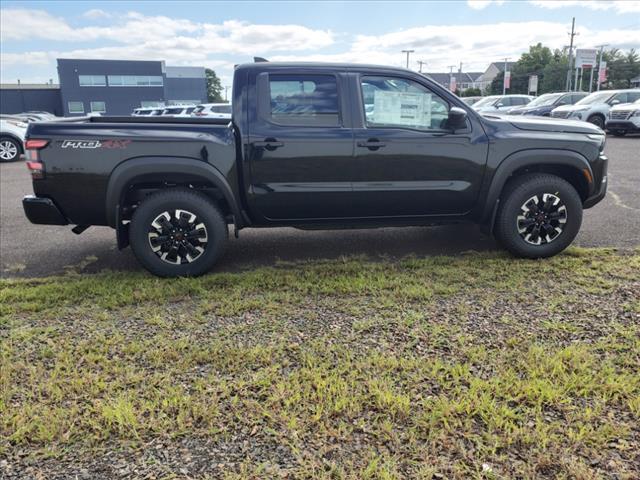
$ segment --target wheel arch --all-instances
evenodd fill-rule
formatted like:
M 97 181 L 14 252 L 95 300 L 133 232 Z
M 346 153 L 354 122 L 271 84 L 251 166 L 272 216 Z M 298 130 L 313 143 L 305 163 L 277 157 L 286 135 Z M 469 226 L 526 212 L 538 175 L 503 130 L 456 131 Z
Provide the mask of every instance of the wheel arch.
M 573 151 L 540 149 L 542 150 L 529 150 L 517 152 L 504 159 L 495 170 L 487 192 L 486 201 L 481 216 L 481 223 L 488 226 L 489 231 L 492 231 L 501 196 L 508 182 L 517 177 L 529 173 L 547 173 L 555 175 L 567 181 L 575 188 L 583 202 L 588 198 L 593 188 L 593 172 L 589 163 L 585 157 L 578 153 Z
M 229 182 L 220 171 L 208 163 L 202 161 L 184 157 L 138 157 L 126 161 L 118 165 L 112 172 L 108 182 L 105 208 L 107 225 L 119 230 L 122 225 L 123 213 L 128 201 L 132 201 L 136 198 L 129 195 L 140 190 L 145 194 L 161 189 L 176 186 L 196 186 L 203 189 L 208 195 L 213 197 L 221 206 L 225 213 L 233 217 L 233 222 L 238 229 L 244 223 L 241 209 L 236 199 L 236 195 Z M 120 246 L 120 235 L 118 237 Z

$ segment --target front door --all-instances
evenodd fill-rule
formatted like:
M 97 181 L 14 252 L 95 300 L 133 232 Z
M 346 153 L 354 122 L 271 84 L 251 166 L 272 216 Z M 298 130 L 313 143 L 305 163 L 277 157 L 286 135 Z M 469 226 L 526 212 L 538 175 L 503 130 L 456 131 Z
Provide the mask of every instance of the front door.
M 250 124 L 248 152 L 250 169 L 249 204 L 253 212 L 266 221 L 316 220 L 341 218 L 351 216 L 349 205 L 353 167 L 353 130 L 346 125 L 345 118 L 343 76 L 330 74 L 284 72 L 280 73 L 260 73 L 256 79 L 258 105 L 256 117 Z
M 488 143 L 481 127 L 474 118 L 469 118 L 465 128 L 452 132 L 446 124 L 451 103 L 419 81 L 401 77 L 364 75 L 359 78 L 359 93 L 362 97 L 361 108 L 361 128 L 354 129 L 356 149 L 357 167 L 353 185 L 354 191 L 353 207 L 358 216 L 375 217 L 393 217 L 459 215 L 470 211 L 477 200 L 487 157 Z

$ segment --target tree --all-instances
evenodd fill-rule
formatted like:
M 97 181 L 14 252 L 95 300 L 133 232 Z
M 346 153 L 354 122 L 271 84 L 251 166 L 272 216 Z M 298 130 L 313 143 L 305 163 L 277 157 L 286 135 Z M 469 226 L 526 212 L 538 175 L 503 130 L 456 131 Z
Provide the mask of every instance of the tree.
M 222 87 L 220 79 L 212 69 L 206 68 L 205 70 L 207 89 L 207 98 L 208 102 L 213 103 L 219 103 L 224 101 L 222 94 L 223 87 Z
M 464 90 L 463 90 L 460 95 L 462 97 L 476 96 L 480 96 L 483 94 L 482 93 L 479 88 L 468 88 Z

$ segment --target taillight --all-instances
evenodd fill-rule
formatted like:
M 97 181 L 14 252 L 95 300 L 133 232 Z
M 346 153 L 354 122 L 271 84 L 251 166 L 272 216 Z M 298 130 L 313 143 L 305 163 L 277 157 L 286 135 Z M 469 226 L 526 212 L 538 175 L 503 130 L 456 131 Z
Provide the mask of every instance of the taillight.
M 31 173 L 33 179 L 40 179 L 44 178 L 44 165 L 40 160 L 38 151 L 48 145 L 49 140 L 39 139 L 28 139 L 25 143 L 26 159 L 27 159 L 26 163 L 27 167 Z
M 43 148 L 48 145 L 49 141 L 50 140 L 40 139 L 29 139 L 26 141 L 25 148 L 27 150 L 38 150 Z

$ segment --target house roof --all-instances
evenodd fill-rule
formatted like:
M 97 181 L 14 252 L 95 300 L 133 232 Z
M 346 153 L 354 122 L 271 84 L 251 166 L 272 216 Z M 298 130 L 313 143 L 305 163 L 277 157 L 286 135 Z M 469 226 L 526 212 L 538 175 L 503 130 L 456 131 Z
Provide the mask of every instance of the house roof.
M 478 77 L 482 75 L 482 72 L 454 72 L 450 73 L 425 73 L 423 74 L 432 79 L 438 83 L 444 85 L 448 85 L 450 81 L 451 76 L 456 78 L 456 83 L 471 83 L 475 81 Z
M 493 62 L 492 65 L 494 65 L 500 72 L 504 72 L 505 62 Z M 512 68 L 516 63 L 517 62 L 506 62 L 508 69 L 511 70 Z

